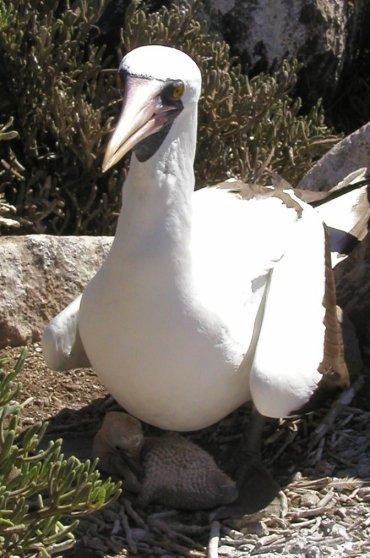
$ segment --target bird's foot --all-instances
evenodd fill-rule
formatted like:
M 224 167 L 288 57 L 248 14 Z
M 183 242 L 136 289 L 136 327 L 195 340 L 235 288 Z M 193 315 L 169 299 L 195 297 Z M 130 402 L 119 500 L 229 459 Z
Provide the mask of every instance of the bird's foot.
M 277 495 L 280 490 L 279 486 L 270 473 L 265 467 L 258 454 L 245 452 L 242 465 L 239 468 L 236 475 L 237 479 L 238 497 L 235 501 L 230 504 L 219 507 L 212 514 L 212 519 L 219 519 L 241 517 L 247 514 L 251 514 L 261 510 L 267 506 Z

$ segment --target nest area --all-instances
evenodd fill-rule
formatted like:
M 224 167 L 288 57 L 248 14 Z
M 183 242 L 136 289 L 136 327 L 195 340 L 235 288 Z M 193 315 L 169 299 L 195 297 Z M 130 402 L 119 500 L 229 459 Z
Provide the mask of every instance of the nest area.
M 82 522 L 76 533 L 81 538 L 75 556 L 79 556 L 80 549 L 94 547 L 104 555 L 137 556 L 238 557 L 258 556 L 264 558 L 282 555 L 288 557 L 320 558 L 325 556 L 342 557 L 368 556 L 370 552 L 370 486 L 367 480 L 370 473 L 370 443 L 369 413 L 353 407 L 345 407 L 338 416 L 334 428 L 321 437 L 317 445 L 306 451 L 312 434 L 323 425 L 324 413 L 291 422 L 283 421 L 276 431 L 273 426 L 264 448 L 264 461 L 274 473 L 282 488 L 277 498 L 263 511 L 237 519 L 210 522 L 208 513 L 200 512 L 193 514 L 161 509 L 157 506 L 145 511 L 134 509 L 129 499 L 123 496 L 112 508 Z M 231 441 L 235 441 L 235 427 L 245 427 L 245 420 L 239 416 L 222 422 L 211 434 L 213 443 L 219 443 L 222 449 Z M 206 433 L 202 433 L 197 441 L 207 445 Z
M 365 557 L 370 554 L 370 412 L 359 406 L 364 396 L 362 381 L 360 377 L 339 399 L 304 417 L 267 423 L 264 433 L 263 460 L 281 487 L 278 497 L 263 511 L 237 519 L 211 521 L 207 512 L 192 513 L 166 509 L 158 505 L 152 505 L 144 510 L 137 508 L 125 492 L 111 507 L 82 519 L 75 533 L 77 541 L 75 548 L 64 553 L 64 557 L 121 557 L 125 556 L 202 557 L 250 557 L 271 558 L 282 555 L 286 558 Z M 19 379 L 23 383 L 22 397 L 31 399 L 24 411 L 23 424 L 25 428 L 39 420 L 49 419 L 48 437 L 64 439 L 66 452 L 76 449 L 89 451 L 89 445 L 107 409 L 106 393 L 93 372 L 87 369 L 60 374 L 48 370 L 43 363 L 40 346 L 31 345 L 29 354 Z M 212 427 L 189 435 L 192 440 L 212 453 L 221 467 L 227 467 L 228 458 L 238 446 L 249 422 L 249 408 L 244 407 Z M 17 357 L 20 349 L 7 349 L 5 354 Z

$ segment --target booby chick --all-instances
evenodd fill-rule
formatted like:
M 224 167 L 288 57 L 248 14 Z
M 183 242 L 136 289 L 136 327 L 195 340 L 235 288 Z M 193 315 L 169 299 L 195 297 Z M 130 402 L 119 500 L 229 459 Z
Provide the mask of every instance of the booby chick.
M 182 436 L 168 433 L 159 437 L 144 437 L 140 422 L 126 413 L 113 411 L 106 414 L 101 427 L 94 438 L 93 449 L 93 457 L 99 457 L 99 467 L 114 478 L 123 479 L 123 488 L 137 494 L 137 503 L 144 507 L 153 502 L 176 508 L 190 510 L 207 509 L 230 503 L 236 499 L 238 494 L 235 482 L 219 469 L 211 456 L 201 448 Z
M 106 171 L 119 162 L 128 151 L 133 151 L 128 175 L 124 185 L 121 210 L 116 233 L 109 255 L 80 298 L 56 316 L 46 330 L 42 341 L 47 364 L 56 370 L 70 367 L 69 354 L 73 354 L 74 367 L 80 353 L 83 363 L 88 359 L 103 383 L 117 401 L 131 414 L 157 427 L 174 431 L 189 431 L 203 428 L 221 419 L 247 401 L 252 401 L 259 413 L 272 418 L 285 417 L 307 407 L 320 389 L 347 386 L 348 374 L 344 360 L 342 339 L 335 309 L 335 291 L 325 227 L 317 212 L 296 197 L 292 190 L 273 190 L 242 197 L 222 188 L 205 188 L 194 193 L 193 165 L 196 146 L 197 107 L 201 89 L 201 74 L 195 62 L 184 53 L 168 47 L 151 45 L 135 49 L 125 56 L 119 68 L 124 90 L 122 113 L 107 149 L 103 166 Z

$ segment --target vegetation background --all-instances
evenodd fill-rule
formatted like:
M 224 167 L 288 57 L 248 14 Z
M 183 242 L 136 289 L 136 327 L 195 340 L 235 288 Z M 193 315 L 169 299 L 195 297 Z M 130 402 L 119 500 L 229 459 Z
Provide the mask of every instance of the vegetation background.
M 110 1 L 0 0 L 0 193 L 3 197 L 1 232 L 8 233 L 12 208 L 5 201 L 17 210 L 17 233 L 86 234 L 113 234 L 120 205 L 120 192 L 126 171 L 122 166 L 104 176 L 101 171 L 101 162 L 107 140 L 119 112 L 120 94 L 116 79 L 116 67 L 124 52 L 142 44 L 155 43 L 171 45 L 187 52 L 201 67 L 204 82 L 200 105 L 198 150 L 195 167 L 198 186 L 215 183 L 230 175 L 252 182 L 268 183 L 273 170 L 293 184 L 338 140 L 338 132 L 350 130 L 339 114 L 328 127 L 320 100 L 303 111 L 296 89 L 300 66 L 296 60 L 286 60 L 276 72 L 249 77 L 242 73 L 240 65 L 225 42 L 208 34 L 205 23 L 201 21 L 199 1 L 192 7 L 185 1 L 173 2 L 159 8 L 160 2 L 132 2 L 127 9 L 115 12 L 113 29 Z M 364 75 L 364 50 L 358 57 L 357 72 Z M 364 119 L 369 115 L 365 105 L 357 102 L 357 107 L 362 106 Z M 365 77 L 362 82 L 363 95 L 367 87 Z M 206 156 L 212 150 L 212 159 Z

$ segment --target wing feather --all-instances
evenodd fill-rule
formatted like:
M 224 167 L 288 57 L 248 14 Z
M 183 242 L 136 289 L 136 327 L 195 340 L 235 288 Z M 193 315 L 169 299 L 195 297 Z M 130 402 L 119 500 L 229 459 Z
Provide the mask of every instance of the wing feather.
M 90 362 L 86 354 L 79 332 L 78 324 L 81 295 L 70 304 L 56 316 L 53 318 L 44 331 L 42 339 L 42 346 L 45 360 L 48 367 L 54 370 L 61 371 L 74 368 L 87 367 L 91 366 Z

